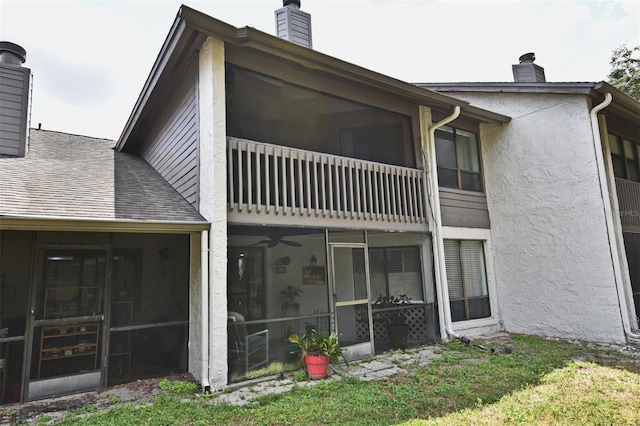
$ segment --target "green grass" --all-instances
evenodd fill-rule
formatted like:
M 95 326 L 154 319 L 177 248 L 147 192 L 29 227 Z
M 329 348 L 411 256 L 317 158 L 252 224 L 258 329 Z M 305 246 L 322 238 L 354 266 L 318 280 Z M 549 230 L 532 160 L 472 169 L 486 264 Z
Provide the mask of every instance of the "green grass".
M 422 419 L 432 422 L 423 424 L 640 424 L 640 369 L 639 358 L 633 358 L 613 350 L 594 349 L 586 345 L 552 341 L 527 336 L 514 336 L 507 344 L 513 347 L 512 354 L 494 355 L 453 342 L 440 346 L 442 358 L 434 360 L 428 367 L 418 368 L 410 359 L 402 366 L 409 371 L 386 382 L 363 382 L 353 379 L 322 382 L 312 387 L 296 386 L 290 392 L 258 398 L 254 404 L 240 407 L 216 403 L 216 395 L 203 397 L 168 394 L 157 396 L 152 404 L 129 406 L 119 405 L 107 412 L 67 416 L 58 424 L 67 425 L 183 425 L 306 425 L 329 424 L 352 425 L 386 425 L 407 422 L 412 425 L 422 425 Z

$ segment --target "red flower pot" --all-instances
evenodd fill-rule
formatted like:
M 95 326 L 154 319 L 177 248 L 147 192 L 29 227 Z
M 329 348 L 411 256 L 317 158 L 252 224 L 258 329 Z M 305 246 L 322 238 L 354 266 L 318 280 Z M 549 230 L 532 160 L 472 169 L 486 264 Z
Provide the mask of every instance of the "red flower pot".
M 308 374 L 311 379 L 316 380 L 324 379 L 327 375 L 329 362 L 329 356 L 323 355 L 305 355 L 305 362 Z

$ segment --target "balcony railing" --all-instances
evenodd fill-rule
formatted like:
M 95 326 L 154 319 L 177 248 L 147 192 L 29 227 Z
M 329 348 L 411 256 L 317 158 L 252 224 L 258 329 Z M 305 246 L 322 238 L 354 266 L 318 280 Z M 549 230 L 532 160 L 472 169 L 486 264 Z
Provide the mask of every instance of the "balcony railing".
M 615 181 L 619 207 L 620 218 L 622 225 L 633 225 L 640 226 L 640 183 L 624 179 L 616 178 Z
M 243 215 L 261 213 L 277 215 L 379 222 L 414 224 L 425 224 L 427 220 L 427 207 L 424 190 L 425 173 L 421 170 L 388 165 L 361 160 L 228 137 L 228 197 L 230 213 Z

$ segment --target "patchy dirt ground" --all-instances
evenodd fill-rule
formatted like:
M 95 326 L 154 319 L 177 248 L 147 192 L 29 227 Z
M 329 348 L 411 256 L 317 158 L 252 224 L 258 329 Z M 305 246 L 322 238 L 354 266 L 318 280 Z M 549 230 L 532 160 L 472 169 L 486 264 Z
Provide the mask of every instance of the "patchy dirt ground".
M 150 403 L 157 394 L 166 393 L 157 385 L 161 380 L 198 382 L 188 372 L 159 378 L 143 379 L 133 382 L 102 389 L 38 401 L 10 404 L 0 407 L 0 425 L 12 425 L 18 423 L 36 423 L 39 417 L 47 416 L 52 420 L 58 420 L 68 412 L 92 405 L 97 407 L 96 411 L 105 411 L 116 405 L 123 405 L 137 403 L 143 401 Z

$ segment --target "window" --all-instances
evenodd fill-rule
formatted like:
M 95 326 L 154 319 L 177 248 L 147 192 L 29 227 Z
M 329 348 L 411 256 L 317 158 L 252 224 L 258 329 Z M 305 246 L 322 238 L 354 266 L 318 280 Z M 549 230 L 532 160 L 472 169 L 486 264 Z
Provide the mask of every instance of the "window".
M 369 248 L 369 254 L 371 289 L 371 294 L 374 301 L 379 295 L 388 296 L 398 296 L 405 293 L 413 301 L 423 301 L 421 260 L 419 247 L 414 246 L 412 247 L 401 247 Z
M 616 177 L 633 181 L 640 182 L 640 164 L 639 160 L 640 156 L 640 145 L 637 144 L 631 141 L 612 134 L 608 134 L 610 146 L 612 162 L 615 176 Z
M 482 241 L 456 240 L 444 240 L 446 269 L 452 321 L 462 321 L 490 317 L 491 314 L 486 275 L 484 254 Z
M 440 186 L 444 187 L 483 192 L 479 148 L 477 136 L 473 133 L 446 126 L 443 126 L 435 132 L 436 157 L 438 169 L 438 180 Z

